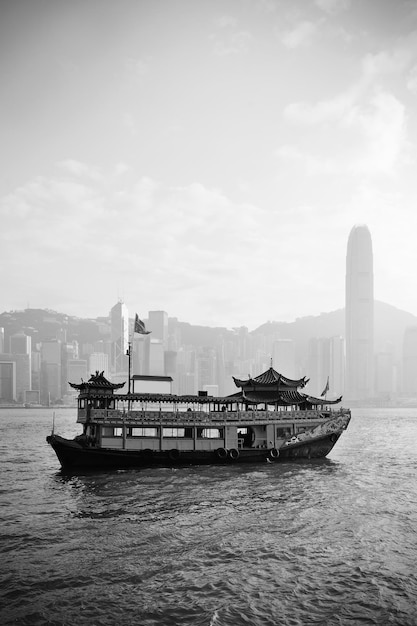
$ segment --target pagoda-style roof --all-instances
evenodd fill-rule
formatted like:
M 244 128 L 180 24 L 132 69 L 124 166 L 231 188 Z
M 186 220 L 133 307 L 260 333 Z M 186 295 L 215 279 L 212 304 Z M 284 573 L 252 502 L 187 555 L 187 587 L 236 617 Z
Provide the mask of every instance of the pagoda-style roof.
M 304 388 L 309 381 L 305 376 L 296 380 L 286 377 L 271 367 L 267 370 L 256 377 L 249 377 L 246 381 L 233 377 L 235 384 L 242 390 L 231 396 L 238 402 L 242 402 L 248 404 L 260 404 L 264 403 L 269 405 L 284 406 L 295 406 L 306 407 L 319 406 L 339 403 L 341 398 L 334 400 L 329 400 L 325 398 L 317 398 L 299 391 L 300 388 Z
M 295 389 L 304 387 L 308 381 L 305 377 L 295 380 L 286 377 L 278 372 L 271 366 L 269 369 L 254 378 L 250 377 L 246 380 L 243 380 L 233 377 L 236 386 L 244 389 L 251 388 L 255 389 L 261 387 L 265 388 L 272 387 L 275 389 L 289 389 L 287 388 Z
M 306 408 L 314 406 L 318 406 L 338 404 L 341 401 L 342 397 L 332 400 L 325 398 L 319 398 L 294 390 L 280 391 L 276 390 L 266 391 L 259 390 L 247 391 L 243 390 L 228 397 L 239 403 L 251 405 L 265 404 L 279 406 L 301 406 Z
M 95 374 L 91 374 L 90 379 L 86 382 L 81 379 L 81 383 L 77 384 L 68 382 L 71 387 L 80 391 L 101 390 L 113 390 L 122 388 L 125 384 L 125 382 L 119 383 L 112 383 L 104 377 L 104 371 L 100 372 L 96 370 Z

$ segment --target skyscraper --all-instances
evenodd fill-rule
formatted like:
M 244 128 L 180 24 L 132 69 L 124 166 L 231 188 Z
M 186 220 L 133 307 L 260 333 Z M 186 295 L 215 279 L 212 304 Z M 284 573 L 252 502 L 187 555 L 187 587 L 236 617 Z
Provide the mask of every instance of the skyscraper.
M 125 304 L 120 300 L 110 311 L 111 332 L 112 352 L 111 372 L 119 374 L 122 373 L 127 373 L 128 367 L 128 360 L 126 356 L 126 351 L 128 347 L 129 337 L 129 325 L 128 310 Z
M 346 263 L 346 300 L 345 305 L 346 321 L 346 380 L 345 395 L 350 399 L 358 400 L 373 397 L 373 362 L 374 358 L 373 349 L 374 339 L 373 262 L 372 242 L 370 232 L 366 225 L 355 225 L 351 230 L 348 241 Z
M 168 339 L 168 314 L 164 311 L 149 311 L 148 316 L 148 324 L 147 326 L 148 330 L 152 332 L 152 339 L 158 339 L 162 344 L 164 349 L 167 349 Z

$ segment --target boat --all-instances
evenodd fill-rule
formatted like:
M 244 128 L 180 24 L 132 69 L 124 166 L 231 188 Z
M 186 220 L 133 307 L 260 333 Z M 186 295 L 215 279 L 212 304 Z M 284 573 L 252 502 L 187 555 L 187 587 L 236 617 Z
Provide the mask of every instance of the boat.
M 194 395 L 177 395 L 170 393 L 149 393 L 132 391 L 130 372 L 128 393 L 123 391 L 124 383 L 113 383 L 97 370 L 88 380 L 70 384 L 78 393 L 77 423 L 82 425 L 84 431 L 73 439 L 66 439 L 53 432 L 46 439 L 55 452 L 63 470 L 75 470 L 118 469 L 218 464 L 257 463 L 277 463 L 323 458 L 328 455 L 352 419 L 350 409 L 339 407 L 342 397 L 332 400 L 314 397 L 302 391 L 308 381 L 305 377 L 295 380 L 286 377 L 274 369 L 271 362 L 271 367 L 256 377 L 244 379 L 233 378 L 238 391 L 234 394 L 223 397 L 208 396 L 206 391 Z

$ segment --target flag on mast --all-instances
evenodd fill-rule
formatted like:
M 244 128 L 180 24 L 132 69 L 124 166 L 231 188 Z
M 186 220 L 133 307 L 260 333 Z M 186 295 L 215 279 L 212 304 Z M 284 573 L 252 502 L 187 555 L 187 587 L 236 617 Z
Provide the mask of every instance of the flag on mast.
M 328 375 L 326 385 L 321 395 L 321 397 L 326 396 L 326 395 L 329 390 L 329 377 Z
M 145 325 L 143 321 L 139 319 L 138 314 L 135 315 L 134 329 L 134 333 L 142 334 L 145 335 L 150 334 L 151 331 L 147 331 L 145 327 Z

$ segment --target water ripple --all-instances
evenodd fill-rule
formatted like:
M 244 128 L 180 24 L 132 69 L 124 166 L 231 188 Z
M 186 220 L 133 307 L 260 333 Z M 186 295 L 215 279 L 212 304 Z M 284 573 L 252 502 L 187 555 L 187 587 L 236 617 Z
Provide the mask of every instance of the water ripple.
M 2 624 L 128 625 L 153 626 L 280 626 L 382 624 L 408 626 L 417 624 L 416 528 L 417 518 L 417 455 L 414 445 L 417 433 L 417 416 L 408 414 L 355 413 L 349 429 L 327 460 L 248 467 L 233 466 L 93 473 L 68 476 L 58 471 L 55 457 L 43 440 L 51 425 L 50 417 L 24 411 L 21 416 L 0 414 L 4 467 L 0 480 L 1 519 L 0 614 Z M 61 433 L 72 436 L 74 415 L 62 413 Z

